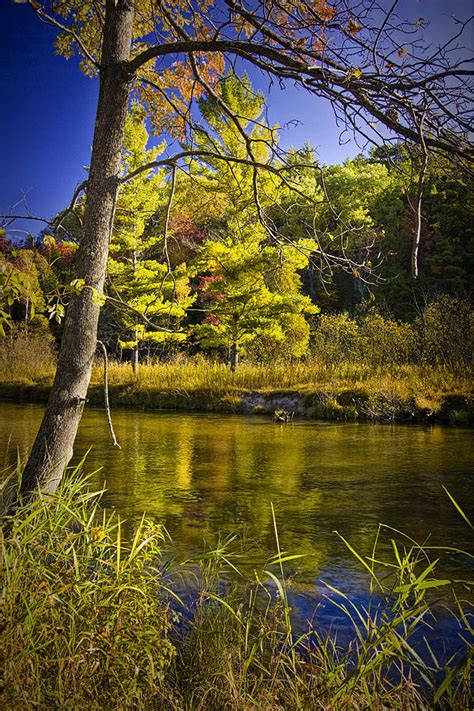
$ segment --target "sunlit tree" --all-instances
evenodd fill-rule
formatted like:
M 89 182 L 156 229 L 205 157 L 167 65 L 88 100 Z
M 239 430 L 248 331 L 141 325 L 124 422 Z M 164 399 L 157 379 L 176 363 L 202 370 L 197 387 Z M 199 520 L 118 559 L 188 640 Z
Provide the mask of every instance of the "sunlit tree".
M 108 262 L 108 301 L 119 313 L 118 320 L 120 325 L 119 340 L 120 347 L 133 349 L 132 364 L 136 373 L 138 366 L 141 345 L 183 340 L 187 335 L 179 326 L 193 300 L 190 290 L 186 264 L 171 266 L 167 251 L 168 228 L 159 217 L 159 212 L 164 213 L 170 185 L 166 186 L 164 172 L 151 170 L 139 174 L 126 183 L 119 194 Z M 124 173 L 132 171 L 138 167 L 156 160 L 164 147 L 148 148 L 149 137 L 142 108 L 135 104 L 126 121 L 122 167 Z

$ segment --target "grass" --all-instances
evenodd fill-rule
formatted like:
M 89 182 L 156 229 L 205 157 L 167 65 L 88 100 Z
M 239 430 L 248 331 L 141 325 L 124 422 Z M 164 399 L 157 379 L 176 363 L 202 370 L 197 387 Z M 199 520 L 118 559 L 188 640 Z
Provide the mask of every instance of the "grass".
M 415 391 L 436 392 L 442 394 L 472 389 L 472 380 L 469 372 L 454 373 L 447 368 L 409 365 L 392 367 L 388 366 L 373 366 L 361 363 L 345 363 L 335 366 L 316 360 L 278 365 L 257 365 L 242 363 L 234 374 L 225 365 L 199 359 L 195 361 L 189 359 L 174 363 L 158 363 L 151 365 L 141 365 L 136 380 L 129 364 L 112 363 L 110 369 L 110 383 L 118 385 L 139 383 L 141 387 L 166 391 L 181 389 L 186 392 L 205 390 L 220 392 L 243 390 L 273 391 L 278 390 L 331 390 L 337 393 L 344 390 L 362 388 L 372 391 L 386 390 L 403 397 L 409 396 Z M 93 383 L 101 380 L 101 366 L 94 370 Z
M 19 507 L 14 515 L 4 521 L 0 575 L 2 592 L 0 618 L 2 632 L 1 653 L 2 690 L 0 694 L 0 703 L 3 709 L 58 708 L 98 708 L 99 702 L 105 708 L 143 707 L 144 702 L 158 693 L 175 651 L 170 639 L 172 619 L 168 603 L 162 600 L 162 582 L 157 565 L 164 536 L 160 527 L 143 520 L 131 542 L 124 541 L 119 521 L 109 517 L 99 508 L 100 494 L 88 491 L 77 470 L 56 498 L 41 496 L 31 503 Z
M 220 710 L 381 709 L 469 708 L 469 678 L 472 648 L 447 660 L 440 660 L 426 641 L 423 654 L 415 639 L 420 627 L 428 631 L 437 615 L 426 594 L 451 583 L 438 577 L 430 551 L 389 529 L 381 527 L 370 557 L 364 558 L 342 539 L 369 576 L 369 605 L 358 606 L 341 592 L 326 586 L 336 606 L 348 616 L 354 627 L 353 641 L 342 650 L 333 635 L 320 636 L 312 626 L 298 635 L 293 628 L 284 565 L 297 556 L 281 550 L 274 510 L 275 554 L 251 582 L 239 578 L 229 541 L 215 550 L 168 570 L 162 559 L 163 530 L 143 520 L 129 541 L 125 539 L 120 521 L 100 509 L 100 493 L 89 492 L 77 469 L 54 496 L 22 504 L 3 523 L 1 568 L 1 668 L 3 681 L 0 702 L 5 709 L 60 708 Z M 187 607 L 173 595 L 173 579 L 193 580 L 194 598 Z M 392 559 L 379 561 L 378 538 L 386 533 L 393 541 Z M 455 597 L 456 605 L 450 613 L 465 630 L 472 633 L 468 616 Z M 471 525 L 456 502 L 450 497 L 467 524 Z
M 182 358 L 175 362 L 141 365 L 137 377 L 128 363 L 111 362 L 109 369 L 110 397 L 111 405 L 157 409 L 204 410 L 230 412 L 273 413 L 275 409 L 296 410 L 298 414 L 327 419 L 368 419 L 385 421 L 400 420 L 438 420 L 453 424 L 473 424 L 472 372 L 466 368 L 454 370 L 445 366 L 414 365 L 376 366 L 361 362 L 345 362 L 335 365 L 319 360 L 282 364 L 256 365 L 243 362 L 234 374 L 227 366 L 200 358 Z M 48 355 L 32 354 L 17 347 L 12 357 L 4 357 L 0 380 L 0 397 L 45 401 L 54 373 L 54 362 Z M 102 366 L 98 363 L 93 370 L 89 397 L 92 404 L 102 404 Z
M 34 336 L 27 337 L 23 335 L 15 338 L 6 337 L 0 341 L 0 363 L 1 381 L 5 383 L 13 382 L 20 386 L 29 386 L 33 384 L 37 386 L 44 384 L 49 385 L 52 381 L 55 368 L 55 354 L 51 344 L 51 338 Z
M 205 410 L 227 412 L 272 413 L 276 410 L 296 410 L 297 414 L 328 419 L 349 419 L 439 421 L 451 424 L 468 425 L 474 423 L 474 401 L 472 371 L 466 366 L 456 368 L 439 365 L 374 365 L 368 362 L 354 360 L 335 363 L 315 358 L 302 362 L 259 365 L 243 362 L 233 374 L 226 365 L 207 360 L 200 356 L 193 358 L 180 356 L 174 362 L 142 364 L 136 377 L 130 364 L 111 361 L 109 368 L 110 399 L 112 405 L 150 409 Z M 38 337 L 21 337 L 0 343 L 0 397 L 38 401 L 46 400 L 54 376 L 55 362 L 51 348 Z M 89 397 L 92 404 L 101 405 L 103 401 L 102 381 L 103 367 L 99 360 L 93 369 Z

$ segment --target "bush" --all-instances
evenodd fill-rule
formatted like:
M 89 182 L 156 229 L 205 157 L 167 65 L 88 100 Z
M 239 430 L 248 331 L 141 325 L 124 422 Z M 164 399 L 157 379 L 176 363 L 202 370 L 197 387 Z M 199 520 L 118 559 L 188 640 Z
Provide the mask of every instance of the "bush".
M 359 329 L 357 323 L 349 318 L 347 313 L 340 314 L 323 315 L 318 319 L 316 328 L 313 334 L 311 345 L 311 352 L 313 356 L 327 363 L 337 364 L 345 360 L 352 360 L 359 356 L 358 347 L 358 341 Z
M 372 311 L 367 314 L 360 324 L 358 343 L 359 357 L 362 361 L 369 362 L 373 365 L 393 364 L 398 365 L 411 362 L 415 359 L 417 347 L 416 335 L 413 329 L 409 324 L 397 322 L 383 317 L 379 314 Z
M 442 294 L 425 308 L 422 316 L 417 323 L 420 335 L 423 359 L 428 363 L 452 366 L 462 366 L 472 364 L 473 354 L 472 347 L 474 336 L 474 316 L 469 301 L 455 298 Z
M 376 312 L 372 311 L 357 321 L 350 318 L 348 314 L 325 315 L 320 318 L 312 340 L 312 354 L 326 364 L 340 364 L 344 362 L 356 362 L 373 365 L 398 365 L 411 362 L 415 359 L 417 346 L 416 334 L 410 324 L 404 324 L 385 318 Z

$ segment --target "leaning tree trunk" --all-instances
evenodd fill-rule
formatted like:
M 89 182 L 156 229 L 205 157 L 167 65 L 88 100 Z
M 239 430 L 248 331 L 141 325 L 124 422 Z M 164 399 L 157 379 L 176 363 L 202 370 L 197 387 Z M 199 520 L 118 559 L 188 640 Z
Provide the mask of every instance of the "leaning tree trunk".
M 84 225 L 77 257 L 76 277 L 84 280 L 85 285 L 80 294 L 72 296 L 66 315 L 56 375 L 43 419 L 23 475 L 21 490 L 23 495 L 28 495 L 39 486 L 47 492 L 54 492 L 73 453 L 73 446 L 85 402 L 97 340 L 97 329 L 100 307 L 97 296 L 102 294 L 106 270 L 110 235 L 113 222 L 126 114 L 132 78 L 128 66 L 131 48 L 134 0 L 107 0 L 100 72 L 100 87 L 84 216 Z

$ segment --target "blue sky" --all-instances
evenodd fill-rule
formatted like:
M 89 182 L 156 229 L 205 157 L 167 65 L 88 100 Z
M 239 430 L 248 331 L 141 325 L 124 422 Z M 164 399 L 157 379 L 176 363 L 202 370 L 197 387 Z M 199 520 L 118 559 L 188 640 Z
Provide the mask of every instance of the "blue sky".
M 39 22 L 28 7 L 3 0 L 0 11 L 0 89 L 2 100 L 0 115 L 0 212 L 7 212 L 25 193 L 32 214 L 50 218 L 68 203 L 73 190 L 86 176 L 84 167 L 89 163 L 98 88 L 98 82 L 83 76 L 74 60 L 67 61 L 53 54 L 54 30 Z M 281 144 L 300 146 L 306 141 L 317 147 L 320 160 L 326 163 L 340 162 L 359 151 L 354 143 L 339 146 L 339 133 L 329 104 L 309 96 L 301 89 L 289 86 L 284 92 L 274 87 L 268 97 L 270 122 L 282 125 L 296 118 L 299 123 L 285 131 Z M 422 15 L 432 20 L 431 34 L 434 42 L 438 41 L 447 22 L 446 3 L 439 0 L 405 0 L 406 11 L 415 18 Z M 451 0 L 448 12 L 467 17 L 473 4 L 465 0 Z M 24 223 L 16 226 L 37 233 L 39 223 Z M 255 76 L 258 88 L 266 89 L 269 84 Z

